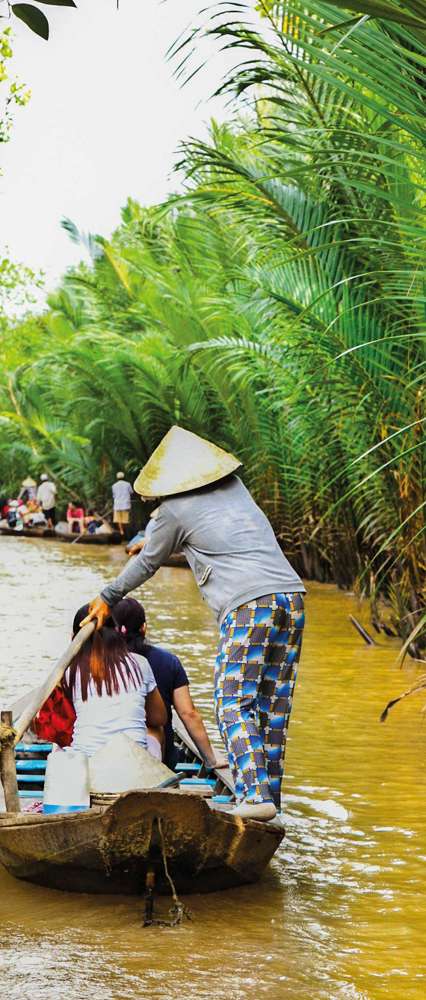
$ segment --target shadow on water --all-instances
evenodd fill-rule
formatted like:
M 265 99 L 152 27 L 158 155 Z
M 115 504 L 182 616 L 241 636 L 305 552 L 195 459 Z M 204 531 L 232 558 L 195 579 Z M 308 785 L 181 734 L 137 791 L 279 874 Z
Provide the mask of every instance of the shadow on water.
M 87 1000 L 181 999 L 242 1000 L 250 993 L 273 1000 L 380 1000 L 420 1000 L 426 992 L 424 941 L 426 906 L 424 895 L 426 852 L 424 812 L 426 731 L 415 700 L 403 703 L 384 727 L 377 722 L 383 704 L 412 679 L 413 667 L 401 673 L 395 665 L 395 644 L 384 639 L 382 647 L 366 648 L 348 624 L 349 612 L 367 620 L 367 611 L 332 586 L 309 586 L 307 629 L 289 739 L 285 785 L 286 837 L 261 884 L 236 890 L 186 899 L 195 919 L 176 929 L 141 928 L 141 903 L 136 899 L 65 894 L 20 883 L 0 871 L 1 920 L 0 981 L 9 1000 Z M 0 601 L 2 634 L 9 636 L 0 653 L 0 696 L 3 703 L 37 683 L 65 643 L 75 607 L 96 593 L 104 580 L 117 574 L 124 554 L 116 549 L 95 551 L 9 538 L 0 540 Z M 152 639 L 178 652 L 191 677 L 191 688 L 213 734 L 212 675 L 216 630 L 187 570 L 163 570 L 142 589 Z M 163 898 L 157 905 L 164 914 L 167 904 Z

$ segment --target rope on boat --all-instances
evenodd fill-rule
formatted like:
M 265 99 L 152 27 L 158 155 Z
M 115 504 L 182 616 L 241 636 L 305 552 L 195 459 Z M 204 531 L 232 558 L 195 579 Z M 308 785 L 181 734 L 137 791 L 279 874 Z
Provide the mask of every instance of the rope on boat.
M 169 911 L 171 919 L 170 922 L 170 926 L 174 926 L 183 922 L 184 917 L 190 920 L 192 919 L 192 915 L 190 912 L 179 899 L 176 890 L 174 883 L 168 869 L 166 850 L 164 837 L 161 820 L 162 819 L 158 818 L 158 824 L 161 842 L 162 856 L 165 874 L 170 886 L 173 900 L 173 904 Z
M 13 727 L 1 722 L 0 725 L 0 748 L 2 749 L 9 746 L 13 746 L 15 741 L 16 733 L 15 729 Z
M 169 910 L 170 920 L 158 919 L 152 917 L 153 892 L 153 887 L 150 888 L 146 901 L 148 910 L 146 905 L 144 926 L 153 925 L 167 927 L 173 927 L 182 924 L 184 919 L 192 920 L 192 914 L 184 904 L 180 901 L 172 878 L 168 868 L 166 848 L 161 819 L 157 818 L 158 827 L 160 836 L 162 858 L 165 875 L 170 887 L 173 903 Z

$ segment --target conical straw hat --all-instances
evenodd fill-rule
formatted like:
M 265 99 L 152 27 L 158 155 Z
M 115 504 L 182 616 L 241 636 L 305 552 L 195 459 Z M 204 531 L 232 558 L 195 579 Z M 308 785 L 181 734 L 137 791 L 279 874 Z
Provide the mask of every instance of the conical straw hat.
M 37 485 L 35 481 L 30 476 L 23 480 L 21 485 L 26 488 L 30 487 L 34 487 Z
M 135 491 L 145 498 L 150 499 L 182 493 L 213 483 L 230 474 L 241 466 L 241 462 L 232 455 L 195 434 L 175 425 L 169 430 L 139 474 L 134 484 Z
M 174 772 L 143 748 L 123 733 L 117 733 L 103 746 L 89 758 L 89 775 L 91 791 L 100 793 L 111 792 L 121 792 L 141 788 L 151 788 L 174 776 Z

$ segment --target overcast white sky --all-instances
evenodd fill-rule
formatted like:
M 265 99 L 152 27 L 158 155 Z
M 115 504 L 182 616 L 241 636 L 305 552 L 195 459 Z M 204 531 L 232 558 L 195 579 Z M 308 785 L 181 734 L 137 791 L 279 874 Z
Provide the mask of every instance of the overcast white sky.
M 205 135 L 208 118 L 229 116 L 223 100 L 207 100 L 224 74 L 227 58 L 218 52 L 201 74 L 183 89 L 173 77 L 173 68 L 166 60 L 165 51 L 187 25 L 194 22 L 202 0 L 121 0 L 118 12 L 115 0 L 77 0 L 78 9 L 43 6 L 51 24 L 51 40 L 44 42 L 15 20 L 14 73 L 32 89 L 32 100 L 26 108 L 17 110 L 11 143 L 1 149 L 4 176 L 0 178 L 0 251 L 7 244 L 13 259 L 45 271 L 50 289 L 66 267 L 82 257 L 82 250 L 74 246 L 59 225 L 62 216 L 68 216 L 82 229 L 107 235 L 119 222 L 120 209 L 129 195 L 145 204 L 156 203 L 179 184 L 172 172 L 178 142 L 185 137 Z

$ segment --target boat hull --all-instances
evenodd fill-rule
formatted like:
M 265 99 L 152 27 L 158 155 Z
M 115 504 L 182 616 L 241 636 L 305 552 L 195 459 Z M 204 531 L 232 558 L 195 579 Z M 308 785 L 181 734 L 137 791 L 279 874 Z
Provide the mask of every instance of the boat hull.
M 17 538 L 21 537 L 30 538 L 55 539 L 62 542 L 97 546 L 102 545 L 116 545 L 122 543 L 122 538 L 119 532 L 114 531 L 108 534 L 93 535 L 85 534 L 81 535 L 55 529 L 43 528 L 25 528 L 21 530 L 3 527 L 0 527 L 0 534 L 10 536 Z
M 239 818 L 220 810 L 206 799 L 174 790 L 147 790 L 123 793 L 106 809 L 93 808 L 80 814 L 46 816 L 41 814 L 7 814 L 0 817 L 0 860 L 12 876 L 44 886 L 69 891 L 114 894 L 141 894 L 144 890 L 147 871 L 154 869 L 156 876 L 156 891 L 170 893 L 170 886 L 165 876 L 164 857 L 177 890 L 184 893 L 214 891 L 253 882 L 259 878 L 282 840 L 285 832 L 277 826 Z
M 46 527 L 17 529 L 6 527 L 0 527 L 0 534 L 17 537 L 27 537 L 42 538 L 46 539 L 55 537 L 55 531 Z
M 59 529 L 56 526 L 54 537 L 58 540 L 66 543 L 78 545 L 119 545 L 123 540 L 119 532 L 115 531 L 103 534 L 78 534 Z

